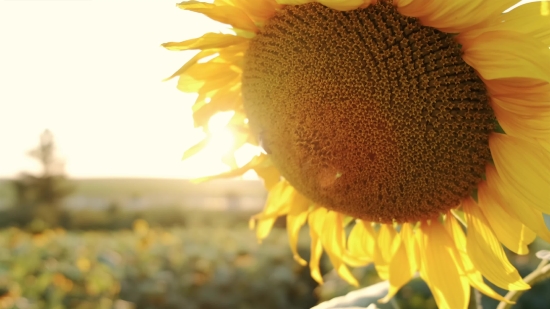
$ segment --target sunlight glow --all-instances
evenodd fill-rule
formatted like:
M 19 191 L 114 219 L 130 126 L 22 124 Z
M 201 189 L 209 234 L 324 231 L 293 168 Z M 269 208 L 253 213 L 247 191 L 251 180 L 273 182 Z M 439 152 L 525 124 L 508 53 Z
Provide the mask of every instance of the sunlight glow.
M 238 166 L 242 166 L 249 162 L 253 157 L 261 154 L 261 148 L 248 143 L 247 143 L 235 151 L 234 155 Z M 242 175 L 240 179 L 250 180 L 254 180 L 259 179 L 258 176 L 254 170 L 249 170 Z
M 212 162 L 222 162 L 222 158 L 227 155 L 234 153 L 236 164 L 240 167 L 244 165 L 254 157 L 261 153 L 261 149 L 248 143 L 245 144 L 238 149 L 234 149 L 235 145 L 235 138 L 233 133 L 227 126 L 234 114 L 233 110 L 230 112 L 221 112 L 212 116 L 208 123 L 208 130 L 211 135 L 211 139 L 205 149 L 197 154 L 194 161 L 198 163 L 195 166 L 196 172 L 204 176 L 224 172 L 229 170 L 229 166 L 225 165 L 223 169 L 219 169 L 214 173 L 212 173 Z M 258 179 L 255 171 L 251 171 L 242 176 L 243 179 Z M 200 170 L 204 171 L 201 174 Z
M 210 118 L 208 124 L 208 130 L 214 134 L 227 130 L 226 126 L 234 115 L 234 111 L 230 111 L 228 112 L 221 112 L 217 113 Z
M 231 131 L 227 129 L 222 130 L 224 131 L 219 131 L 213 134 L 209 143 L 206 148 L 213 151 L 218 153 L 220 156 L 225 154 L 228 152 L 232 151 L 234 144 L 234 137 Z
M 249 162 L 253 157 L 261 154 L 261 148 L 248 143 L 247 143 L 241 147 L 234 152 L 235 158 L 237 162 L 238 166 L 242 166 Z

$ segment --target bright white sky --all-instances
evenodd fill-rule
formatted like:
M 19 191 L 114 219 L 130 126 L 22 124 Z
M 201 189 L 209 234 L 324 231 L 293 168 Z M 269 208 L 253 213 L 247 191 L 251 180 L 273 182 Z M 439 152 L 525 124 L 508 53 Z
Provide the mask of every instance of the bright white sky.
M 228 169 L 219 158 L 224 149 L 212 147 L 201 155 L 184 162 L 180 160 L 184 150 L 201 139 L 202 132 L 192 127 L 191 106 L 195 96 L 185 94 L 176 89 L 176 80 L 162 82 L 195 53 L 166 51 L 160 44 L 169 41 L 179 41 L 199 36 L 208 31 L 218 31 L 226 27 L 202 16 L 175 8 L 176 0 L 119 1 L 107 0 L 32 1 L 14 0 L 0 2 L 0 177 L 12 177 L 22 170 L 34 170 L 38 167 L 24 153 L 37 144 L 40 133 L 47 128 L 53 132 L 59 149 L 59 153 L 66 161 L 66 170 L 71 177 L 194 177 L 217 173 Z M 218 138 L 226 141 L 228 132 L 221 129 Z
M 166 177 L 187 178 L 217 173 L 228 169 L 219 158 L 228 142 L 214 145 L 200 155 L 184 162 L 180 160 L 183 151 L 201 139 L 201 131 L 193 128 L 190 111 L 194 96 L 181 93 L 175 87 L 176 80 L 161 82 L 180 67 L 193 52 L 170 52 L 159 46 L 162 42 L 184 40 L 199 36 L 208 31 L 218 31 L 226 27 L 199 15 L 175 8 L 176 0 L 144 0 L 140 1 L 104 0 L 68 0 L 64 1 L 40 0 L 5 0 L 0 2 L 0 162 L 0 177 L 12 177 L 22 170 L 34 170 L 38 167 L 24 154 L 37 144 L 40 133 L 47 128 L 53 132 L 61 155 L 66 161 L 66 169 L 71 177 Z M 226 141 L 228 132 L 222 128 L 216 138 Z

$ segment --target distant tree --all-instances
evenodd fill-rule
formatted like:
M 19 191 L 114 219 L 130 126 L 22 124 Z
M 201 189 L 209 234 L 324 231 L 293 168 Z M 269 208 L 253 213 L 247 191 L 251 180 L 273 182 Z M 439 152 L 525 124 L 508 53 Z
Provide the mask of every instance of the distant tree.
M 38 146 L 28 152 L 29 156 L 38 161 L 41 167 L 41 171 L 35 174 L 27 172 L 21 172 L 18 179 L 14 180 L 13 184 L 16 194 L 15 220 L 20 224 L 25 225 L 34 221 L 49 226 L 61 223 L 63 212 L 61 208 L 61 201 L 74 190 L 74 187 L 67 178 L 64 171 L 64 162 L 56 156 L 56 149 L 53 135 L 49 130 L 45 130 L 40 137 Z

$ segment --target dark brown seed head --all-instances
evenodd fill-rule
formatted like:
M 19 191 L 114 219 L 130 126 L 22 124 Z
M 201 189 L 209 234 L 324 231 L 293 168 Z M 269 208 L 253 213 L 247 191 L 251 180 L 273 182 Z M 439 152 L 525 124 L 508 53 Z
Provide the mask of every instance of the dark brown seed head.
M 460 47 L 450 35 L 420 24 L 416 19 L 400 15 L 387 0 L 367 8 L 344 12 L 331 9 L 316 3 L 285 7 L 272 18 L 252 41 L 245 57 L 243 80 L 244 104 L 253 130 L 262 136 L 262 144 L 267 148 L 274 163 L 284 176 L 296 189 L 316 203 L 354 217 L 379 222 L 411 222 L 432 218 L 455 206 L 475 188 L 491 156 L 488 145 L 488 135 L 493 127 L 494 116 L 488 102 L 485 86 L 473 69 L 462 60 Z

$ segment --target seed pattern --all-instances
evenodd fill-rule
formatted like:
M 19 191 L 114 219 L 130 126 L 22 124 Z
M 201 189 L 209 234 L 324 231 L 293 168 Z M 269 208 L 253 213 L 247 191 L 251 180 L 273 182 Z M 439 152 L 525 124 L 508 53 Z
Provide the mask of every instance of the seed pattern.
M 400 15 L 390 1 L 380 1 L 367 8 L 344 12 L 331 9 L 316 3 L 285 7 L 272 18 L 252 41 L 244 60 L 243 87 L 244 105 L 253 131 L 260 136 L 262 144 L 281 173 L 296 189 L 316 203 L 354 217 L 384 223 L 395 221 L 400 223 L 431 219 L 454 207 L 476 187 L 491 156 L 488 145 L 488 136 L 493 128 L 494 118 L 483 83 L 472 68 L 462 60 L 460 48 L 451 35 L 420 24 L 417 19 Z

